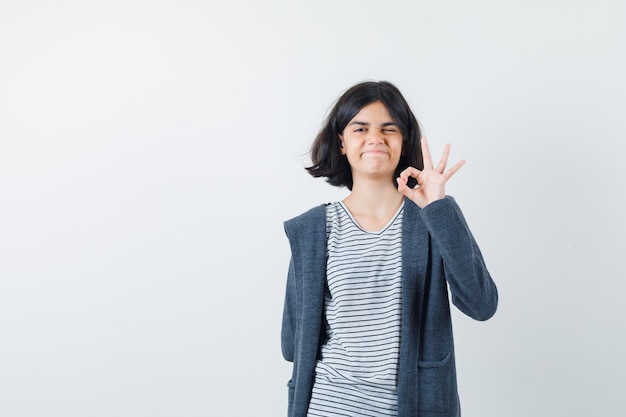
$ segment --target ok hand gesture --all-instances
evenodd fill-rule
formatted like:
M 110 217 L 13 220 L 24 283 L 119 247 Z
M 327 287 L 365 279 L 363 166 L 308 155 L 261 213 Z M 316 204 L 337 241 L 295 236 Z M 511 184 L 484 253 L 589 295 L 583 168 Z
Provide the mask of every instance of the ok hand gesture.
M 446 167 L 448 160 L 450 149 L 450 144 L 446 144 L 444 148 L 443 154 L 438 164 L 434 167 L 426 139 L 422 137 L 421 144 L 424 167 L 421 171 L 413 167 L 409 167 L 402 171 L 397 179 L 398 185 L 398 191 L 410 199 L 422 208 L 434 201 L 445 198 L 445 184 L 461 167 L 465 163 L 464 159 L 458 162 L 446 171 Z M 407 186 L 409 176 L 415 178 L 418 184 L 414 189 Z

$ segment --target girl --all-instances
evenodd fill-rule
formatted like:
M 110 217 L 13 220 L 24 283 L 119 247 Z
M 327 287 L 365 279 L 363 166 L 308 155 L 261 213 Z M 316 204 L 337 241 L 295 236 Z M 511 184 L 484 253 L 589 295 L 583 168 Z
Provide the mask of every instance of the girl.
M 398 89 L 389 82 L 364 82 L 351 87 L 339 98 L 311 148 L 312 165 L 306 169 L 315 177 L 325 177 L 331 185 L 347 187 L 350 193 L 344 200 L 320 206 L 284 223 L 291 250 L 281 336 L 283 356 L 294 365 L 289 384 L 288 417 L 323 416 L 424 416 L 450 417 L 460 416 L 449 300 L 464 313 L 477 320 L 486 320 L 495 313 L 498 299 L 497 291 L 478 247 L 455 200 L 445 194 L 445 183 L 464 165 L 462 160 L 446 170 L 450 146 L 446 145 L 439 163 L 433 164 L 426 140 L 422 138 L 418 122 Z

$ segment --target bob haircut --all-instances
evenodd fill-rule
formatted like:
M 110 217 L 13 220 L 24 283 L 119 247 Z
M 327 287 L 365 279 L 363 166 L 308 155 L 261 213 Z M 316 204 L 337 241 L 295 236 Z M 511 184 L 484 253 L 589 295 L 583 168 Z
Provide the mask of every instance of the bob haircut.
M 343 93 L 328 116 L 324 125 L 313 142 L 310 152 L 312 165 L 305 168 L 313 177 L 326 177 L 329 184 L 341 187 L 345 186 L 352 191 L 353 181 L 351 169 L 346 156 L 341 154 L 339 134 L 341 135 L 348 124 L 363 107 L 375 102 L 383 103 L 401 132 L 403 141 L 403 152 L 395 172 L 395 176 L 392 181 L 405 169 L 410 166 L 423 170 L 423 164 L 422 150 L 420 142 L 422 134 L 417 120 L 405 99 L 397 88 L 389 82 L 383 81 L 378 82 L 366 81 L 355 85 Z M 409 186 L 415 186 L 415 181 L 409 182 Z

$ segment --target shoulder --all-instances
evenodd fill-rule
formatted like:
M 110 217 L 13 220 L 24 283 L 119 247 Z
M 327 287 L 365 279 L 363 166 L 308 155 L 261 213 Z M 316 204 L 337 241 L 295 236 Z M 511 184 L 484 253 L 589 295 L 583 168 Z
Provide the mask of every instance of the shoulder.
M 284 229 L 290 244 L 292 254 L 297 260 L 303 256 L 313 259 L 324 259 L 326 248 L 326 209 L 327 204 L 322 204 L 284 222 Z
M 292 233 L 298 231 L 309 232 L 313 229 L 318 229 L 321 225 L 325 225 L 326 217 L 326 207 L 331 203 L 325 203 L 310 209 L 303 213 L 284 222 L 284 227 L 288 236 Z

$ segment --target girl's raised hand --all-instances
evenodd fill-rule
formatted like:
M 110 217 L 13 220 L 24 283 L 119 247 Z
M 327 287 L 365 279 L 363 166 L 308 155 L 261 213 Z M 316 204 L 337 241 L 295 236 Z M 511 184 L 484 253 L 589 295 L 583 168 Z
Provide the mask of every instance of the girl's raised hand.
M 447 182 L 461 167 L 465 163 L 464 159 L 458 162 L 446 171 L 450 149 L 450 144 L 446 144 L 441 159 L 434 168 L 426 138 L 422 137 L 421 144 L 424 167 L 421 171 L 413 167 L 409 167 L 402 171 L 397 179 L 398 187 L 398 191 L 410 199 L 422 208 L 434 201 L 445 198 L 445 186 Z M 409 188 L 407 184 L 409 176 L 415 178 L 418 184 L 415 188 Z

